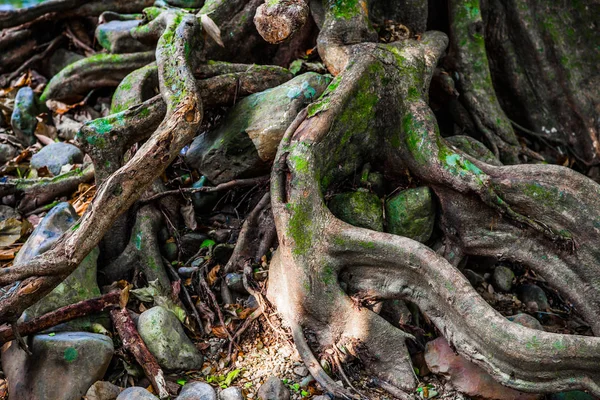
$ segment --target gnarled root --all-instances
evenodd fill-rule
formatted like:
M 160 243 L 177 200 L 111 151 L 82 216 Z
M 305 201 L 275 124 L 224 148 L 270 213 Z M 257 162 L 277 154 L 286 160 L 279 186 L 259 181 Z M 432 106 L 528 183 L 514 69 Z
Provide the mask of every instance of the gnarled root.
M 588 317 L 598 314 L 598 257 L 592 243 L 598 243 L 594 233 L 588 242 L 595 215 L 588 224 L 583 213 L 598 213 L 597 196 L 582 198 L 581 193 L 599 193 L 600 186 L 566 168 L 542 166 L 492 166 L 479 162 L 445 142 L 439 135 L 435 120 L 424 99 L 437 61 L 448 43 L 442 33 L 426 32 L 419 41 L 409 40 L 388 45 L 363 44 L 346 47 L 343 52 L 329 53 L 334 70 L 342 70 L 325 93 L 289 130 L 281 143 L 272 174 L 271 195 L 280 247 L 271 265 L 268 296 L 295 331 L 295 340 L 304 340 L 301 330 L 309 328 L 315 339 L 313 349 L 319 352 L 340 345 L 357 357 L 382 381 L 383 386 L 412 390 L 417 384 L 404 343 L 410 336 L 398 330 L 369 309 L 357 307 L 339 283 L 343 279 L 349 292 L 378 299 L 406 299 L 416 303 L 461 355 L 481 366 L 505 386 L 528 392 L 550 392 L 578 388 L 600 395 L 600 374 L 596 371 L 600 356 L 599 338 L 555 334 L 536 331 L 513 324 L 490 307 L 475 291 L 455 267 L 426 246 L 406 238 L 350 226 L 335 218 L 326 207 L 322 196 L 330 183 L 352 175 L 365 163 L 384 165 L 387 171 L 409 169 L 414 177 L 431 185 L 442 200 L 445 224 L 453 229 L 447 237 L 466 254 L 481 254 L 515 258 L 551 281 Z M 503 215 L 502 225 L 497 236 L 487 239 L 491 217 Z M 541 249 L 554 261 L 546 265 L 534 258 L 534 252 Z M 332 393 L 341 393 L 327 378 L 317 374 L 322 384 Z M 307 364 L 314 363 L 314 357 L 303 351 Z M 582 210 L 571 215 L 564 210 Z M 562 186 L 560 182 L 568 182 L 571 189 Z

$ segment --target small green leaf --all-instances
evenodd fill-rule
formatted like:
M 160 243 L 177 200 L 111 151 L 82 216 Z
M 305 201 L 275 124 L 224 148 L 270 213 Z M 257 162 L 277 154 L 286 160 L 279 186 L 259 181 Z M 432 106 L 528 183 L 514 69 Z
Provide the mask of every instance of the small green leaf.
M 298 59 L 291 63 L 289 69 L 292 74 L 295 75 L 301 70 L 303 64 L 302 60 Z
M 47 335 L 52 337 L 56 335 L 56 333 L 52 332 L 53 333 L 50 333 Z
M 208 248 L 213 246 L 217 243 L 216 242 L 210 239 L 207 239 L 203 241 L 200 247 L 201 249 L 204 248 Z
M 311 394 L 310 393 L 304 390 L 301 391 L 301 396 L 303 397 L 307 397 Z
M 182 386 L 186 384 L 187 381 L 184 379 L 178 379 L 176 382 L 180 385 Z

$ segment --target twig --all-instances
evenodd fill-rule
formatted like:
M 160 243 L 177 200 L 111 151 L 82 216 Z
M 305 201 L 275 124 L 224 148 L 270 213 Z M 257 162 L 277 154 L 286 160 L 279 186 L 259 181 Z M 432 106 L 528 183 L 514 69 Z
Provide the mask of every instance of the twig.
M 211 187 L 191 188 L 182 188 L 174 190 L 165 191 L 154 195 L 140 201 L 141 204 L 145 204 L 167 196 L 182 194 L 192 194 L 200 192 L 209 193 L 229 190 L 235 188 L 251 186 L 265 183 L 269 181 L 269 176 L 263 176 L 258 178 L 240 179 L 234 180 Z
M 138 363 L 143 369 L 146 376 L 147 376 L 156 392 L 161 399 L 169 397 L 163 372 L 155 358 L 150 352 L 138 332 L 132 319 L 131 318 L 127 309 L 124 307 L 118 310 L 112 310 L 110 313 L 112 321 L 123 343 L 123 347 L 129 351 L 134 357 Z
M 120 292 L 111 292 L 97 298 L 86 300 L 60 308 L 56 310 L 26 322 L 20 323 L 17 326 L 18 333 L 25 336 L 43 331 L 59 324 L 73 320 L 73 319 L 100 312 L 119 305 Z M 10 326 L 5 326 L 0 329 L 0 344 L 3 344 L 11 340 L 15 339 L 16 335 Z
M 221 325 L 225 331 L 230 341 L 234 341 L 230 333 L 225 324 L 222 312 L 217 301 L 216 297 L 208 285 L 203 275 L 202 270 L 197 272 L 198 281 L 201 291 L 204 291 L 209 298 L 212 304 L 214 309 L 215 309 Z
M 58 46 L 64 37 L 62 34 L 55 38 L 51 41 L 46 49 L 41 53 L 33 55 L 30 59 L 25 62 L 16 70 L 10 74 L 5 78 L 5 82 L 2 86 L 9 83 L 16 77 L 25 70 L 32 64 L 36 62 L 47 58 L 52 51 Z

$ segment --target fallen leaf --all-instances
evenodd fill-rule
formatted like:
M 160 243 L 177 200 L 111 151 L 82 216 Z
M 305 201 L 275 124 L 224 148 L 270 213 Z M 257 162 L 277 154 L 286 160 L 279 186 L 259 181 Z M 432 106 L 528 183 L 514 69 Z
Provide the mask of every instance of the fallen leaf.
M 221 35 L 219 27 L 216 24 L 207 14 L 201 14 L 200 17 L 203 28 L 206 33 L 221 47 L 225 47 L 221 39 Z
M 194 210 L 193 205 L 191 203 L 181 207 L 181 213 L 183 217 L 185 225 L 190 229 L 195 231 L 198 227 Z
M 208 285 L 211 286 L 215 283 L 218 278 L 217 274 L 220 269 L 221 266 L 219 265 L 214 266 L 211 270 L 207 275 L 207 276 L 206 280 Z
M 14 259 L 16 255 L 16 254 L 20 249 L 23 246 L 17 246 L 19 247 L 14 246 L 16 247 L 7 248 L 7 249 L 0 250 L 0 261 L 9 261 Z
M 211 332 L 212 330 L 213 335 L 214 335 L 219 338 L 224 339 L 229 337 L 227 333 L 227 331 L 223 326 L 219 325 L 217 326 L 213 326 Z
M 8 218 L 0 222 L 0 247 L 7 247 L 15 243 L 21 237 L 22 227 L 22 222 L 15 218 Z

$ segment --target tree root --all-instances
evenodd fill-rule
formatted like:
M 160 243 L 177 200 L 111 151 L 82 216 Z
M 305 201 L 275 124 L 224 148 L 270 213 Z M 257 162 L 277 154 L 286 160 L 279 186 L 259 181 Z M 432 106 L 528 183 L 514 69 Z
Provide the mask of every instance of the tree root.
M 430 184 L 442 202 L 446 226 L 456 230 L 447 235 L 466 254 L 474 253 L 517 259 L 557 285 L 564 296 L 575 303 L 589 319 L 598 314 L 597 260 L 595 232 L 588 243 L 595 215 L 583 226 L 584 214 L 571 216 L 567 209 L 596 213 L 599 195 L 582 197 L 581 193 L 600 193 L 600 186 L 567 168 L 538 165 L 509 167 L 485 165 L 447 144 L 440 136 L 433 114 L 424 100 L 435 65 L 448 43 L 443 34 L 427 31 L 419 41 L 408 40 L 387 45 L 348 45 L 343 51 L 324 49 L 332 72 L 342 71 L 324 94 L 282 140 L 272 173 L 271 195 L 280 246 L 271 263 L 268 296 L 294 332 L 294 339 L 308 365 L 316 361 L 302 334 L 302 327 L 310 327 L 316 337 L 316 351 L 342 345 L 371 370 L 386 388 L 413 391 L 417 383 L 404 342 L 411 337 L 366 308 L 358 307 L 339 285 L 344 279 L 350 292 L 379 299 L 406 299 L 416 303 L 461 355 L 481 366 L 505 386 L 528 392 L 553 392 L 580 388 L 600 395 L 600 378 L 596 366 L 600 357 L 599 338 L 545 333 L 515 325 L 491 308 L 475 291 L 455 267 L 424 245 L 406 238 L 350 226 L 335 218 L 326 207 L 322 195 L 332 183 L 359 172 L 363 164 L 382 165 L 389 171 L 408 169 L 423 183 Z M 499 233 L 488 238 L 490 220 L 500 212 L 504 217 Z M 552 261 L 546 268 L 534 255 L 541 247 Z M 318 379 L 330 391 L 339 390 L 324 377 Z M 577 244 L 575 248 L 564 249 L 561 239 Z M 556 182 L 568 182 L 568 188 Z M 326 39 L 319 44 L 330 45 Z

